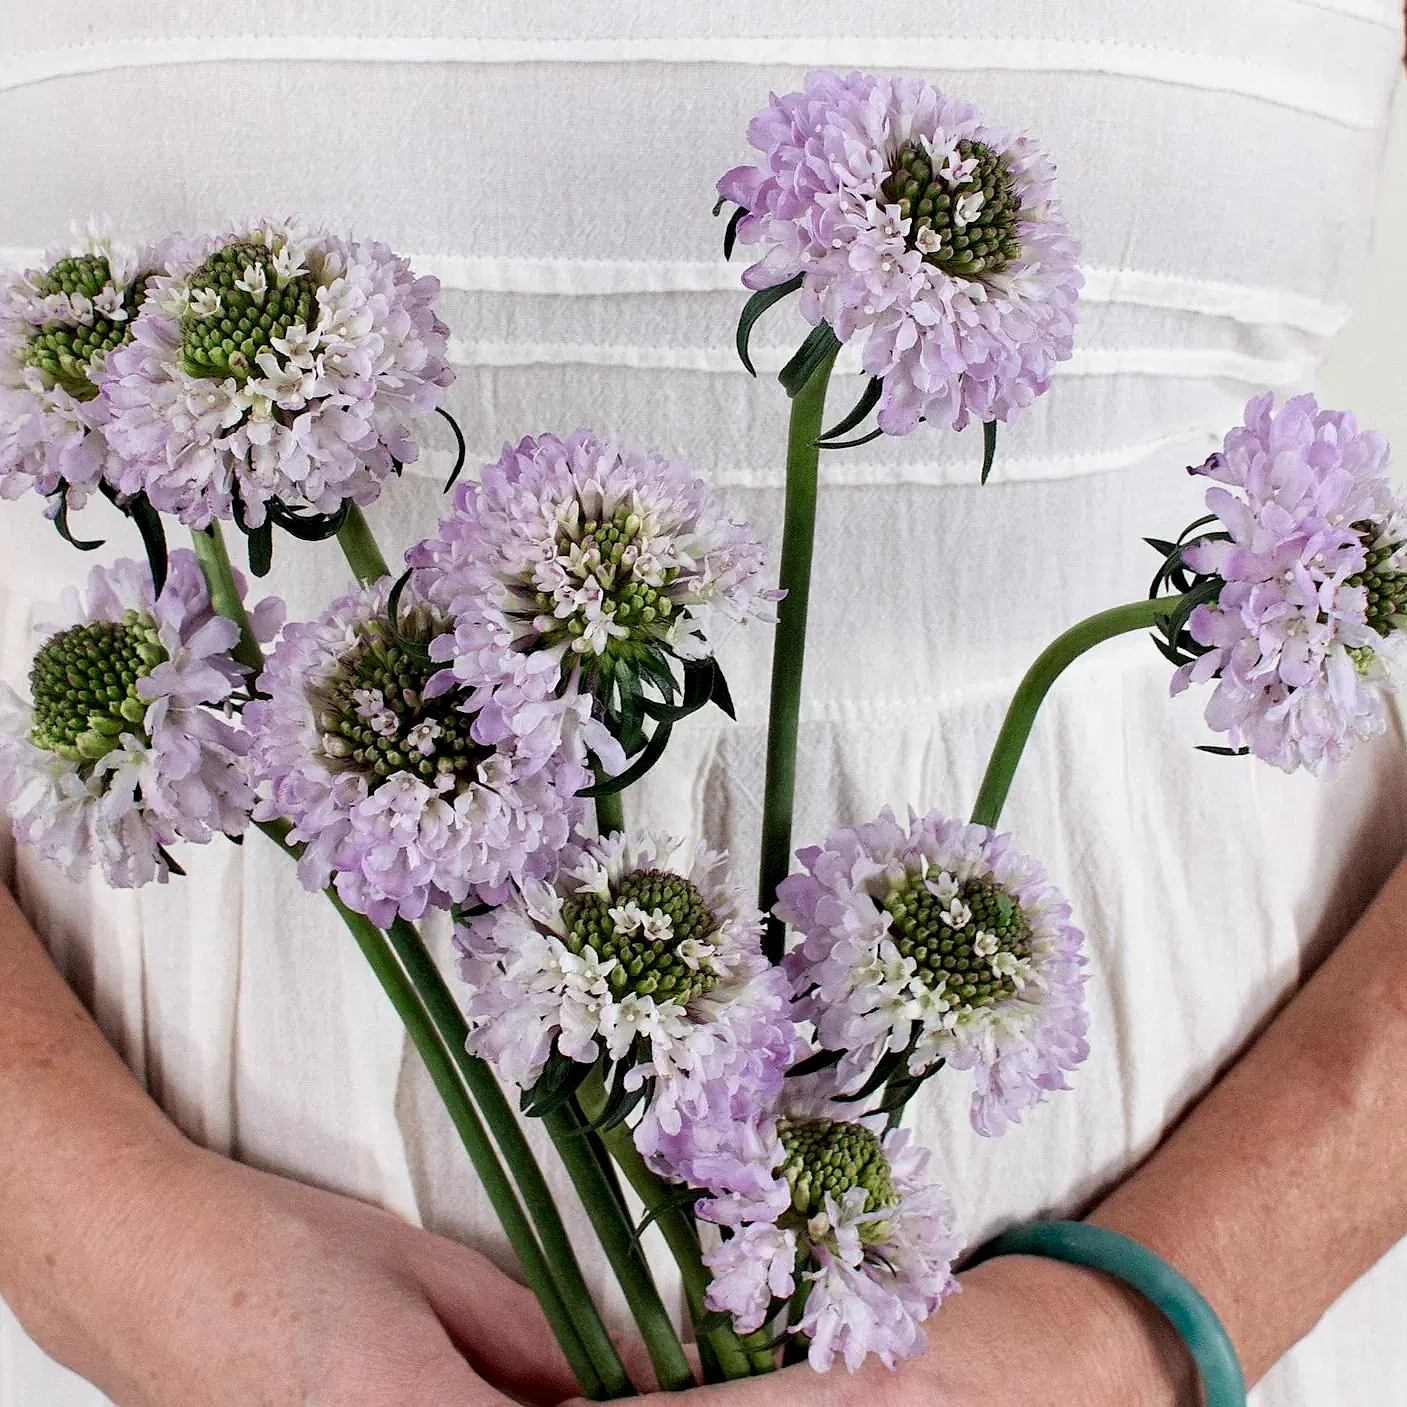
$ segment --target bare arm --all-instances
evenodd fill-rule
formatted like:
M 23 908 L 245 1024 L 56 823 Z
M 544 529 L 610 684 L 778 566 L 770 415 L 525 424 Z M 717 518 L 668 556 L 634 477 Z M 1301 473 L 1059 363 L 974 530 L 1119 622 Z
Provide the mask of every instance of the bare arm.
M 536 1404 L 569 1395 L 572 1381 L 531 1296 L 472 1251 L 417 1230 L 373 1208 L 234 1164 L 189 1144 L 150 1101 L 57 974 L 8 893 L 0 887 L 0 1262 L 0 1293 L 45 1350 L 92 1381 L 123 1407 L 230 1407 L 322 1401 L 396 1407 L 410 1400 L 469 1407 L 508 1407 L 496 1384 Z
M 1184 1272 L 1209 1298 L 1233 1339 L 1253 1382 L 1314 1325 L 1338 1295 L 1407 1233 L 1407 865 L 1403 861 L 1369 910 L 1321 969 L 1149 1160 L 1094 1210 L 1091 1219 L 1139 1239 Z M 696 1394 L 699 1407 L 777 1407 L 803 1400 L 811 1407 L 1005 1407 L 1166 1407 L 1197 1402 L 1189 1357 L 1157 1311 L 1103 1275 L 1046 1261 L 1015 1257 L 991 1261 L 962 1277 L 966 1292 L 947 1302 L 930 1325 L 930 1351 L 893 1374 L 872 1364 L 853 1376 L 839 1370 L 818 1379 L 805 1367 Z

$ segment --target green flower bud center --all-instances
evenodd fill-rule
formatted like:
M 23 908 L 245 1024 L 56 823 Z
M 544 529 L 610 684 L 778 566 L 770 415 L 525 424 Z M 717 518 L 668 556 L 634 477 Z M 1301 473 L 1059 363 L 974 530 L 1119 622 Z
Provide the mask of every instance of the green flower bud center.
M 1377 543 L 1377 529 L 1370 523 L 1354 524 L 1363 535 L 1366 558 L 1364 570 L 1345 580 L 1347 586 L 1364 588 L 1367 598 L 1367 624 L 1385 637 L 1398 627 L 1398 618 L 1407 616 L 1407 570 L 1401 570 L 1389 565 L 1401 549 L 1402 543 L 1388 542 Z
M 78 401 L 96 398 L 99 389 L 88 371 L 100 369 L 107 354 L 129 340 L 140 299 L 141 280 L 136 287 L 124 291 L 123 303 L 129 317 L 115 321 L 94 310 L 90 323 L 73 326 L 57 324 L 39 328 L 28 336 L 23 359 L 25 364 L 39 370 L 49 384 L 59 385 Z M 58 293 L 84 296 L 91 301 L 99 296 L 112 280 L 108 260 L 103 255 L 81 255 L 61 260 L 49 270 L 37 289 L 43 297 Z
M 1008 962 L 1003 953 L 1020 962 L 1031 955 L 1031 927 L 1016 901 L 998 884 L 987 878 L 974 878 L 959 885 L 955 899 L 945 902 L 930 890 L 923 876 L 914 875 L 887 895 L 882 904 L 891 919 L 891 938 L 902 955 L 915 960 L 917 977 L 931 990 L 941 991 L 949 1001 L 965 1010 L 988 1006 L 1018 990 L 1012 976 L 997 970 Z M 957 924 L 948 920 L 965 917 L 967 921 Z
M 321 732 L 321 759 L 333 770 L 359 772 L 373 791 L 398 773 L 405 773 L 435 787 L 443 776 L 452 778 L 455 795 L 478 780 L 477 767 L 493 755 L 493 749 L 476 742 L 470 734 L 474 716 L 459 711 L 454 689 L 430 699 L 422 697 L 426 682 L 443 667 L 411 656 L 398 644 L 388 621 L 376 619 L 357 627 L 357 640 L 327 677 L 308 687 L 307 696 Z M 438 631 L 427 611 L 415 610 L 401 626 L 403 637 L 429 639 Z
M 900 1199 L 893 1182 L 890 1167 L 878 1135 L 863 1125 L 826 1119 L 781 1121 L 777 1127 L 784 1154 L 780 1171 L 791 1191 L 791 1211 L 782 1221 L 799 1229 L 813 1218 L 825 1212 L 825 1198 L 828 1193 L 839 1206 L 845 1193 L 857 1186 L 865 1191 L 864 1212 L 878 1212 L 897 1206 Z M 861 1239 L 883 1239 L 887 1229 L 884 1222 L 864 1223 L 860 1229 Z
M 74 761 L 94 761 L 117 747 L 124 732 L 147 739 L 142 723 L 149 704 L 137 692 L 137 682 L 167 657 L 151 617 L 128 610 L 121 621 L 96 620 L 67 629 L 47 641 L 37 653 L 29 673 L 33 710 L 30 739 L 35 746 Z
M 882 204 L 898 206 L 902 217 L 911 221 L 905 240 L 908 249 L 923 249 L 925 261 L 952 276 L 970 279 L 999 272 L 1020 255 L 1020 244 L 1015 231 L 1020 211 L 1020 200 L 1012 190 L 1011 176 L 1000 155 L 982 142 L 960 140 L 955 144 L 960 162 L 976 162 L 966 179 L 950 185 L 918 143 L 905 143 L 900 149 L 892 172 L 879 189 Z
M 601 589 L 600 613 L 612 622 L 606 635 L 592 635 L 592 612 L 582 605 L 563 618 L 555 614 L 559 599 L 551 592 L 538 592 L 535 599 L 538 627 L 549 645 L 568 639 L 578 653 L 595 658 L 593 672 L 609 675 L 617 664 L 631 664 L 657 651 L 659 638 L 667 631 L 679 608 L 667 595 L 678 569 L 668 568 L 659 574 L 658 586 L 636 577 L 635 568 L 644 536 L 640 517 L 624 506 L 609 520 L 584 519 L 574 528 L 564 525 L 557 534 L 558 557 L 576 589 L 594 581 Z
M 686 878 L 670 871 L 651 869 L 631 872 L 614 886 L 608 898 L 595 893 L 573 895 L 563 904 L 562 919 L 568 931 L 566 943 L 577 954 L 589 946 L 603 962 L 614 957 L 619 964 L 607 975 L 617 998 L 630 992 L 683 1005 L 716 986 L 717 976 L 695 953 L 692 965 L 679 950 L 685 942 L 708 943 L 719 928 L 719 921 L 696 886 Z M 631 904 L 656 921 L 649 928 L 624 919 L 619 910 Z M 662 914 L 668 926 L 657 921 Z
M 315 322 L 317 309 L 314 279 L 306 271 L 287 280 L 281 287 L 274 266 L 274 252 L 261 242 L 234 242 L 211 254 L 187 282 L 192 294 L 213 294 L 219 298 L 219 308 L 203 316 L 199 310 L 202 300 L 194 299 L 182 322 L 182 355 L 185 369 L 190 376 L 244 380 L 257 372 L 256 358 L 295 324 L 310 329 Z M 235 286 L 240 282 L 251 283 L 250 272 L 254 271 L 254 290 Z M 264 275 L 262 292 L 257 287 L 259 274 Z

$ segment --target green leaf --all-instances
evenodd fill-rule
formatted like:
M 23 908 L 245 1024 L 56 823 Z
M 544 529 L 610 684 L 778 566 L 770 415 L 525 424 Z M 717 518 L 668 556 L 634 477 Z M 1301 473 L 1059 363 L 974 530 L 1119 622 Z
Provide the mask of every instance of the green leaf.
M 429 648 L 425 642 L 413 640 L 402 633 L 399 626 L 399 609 L 401 597 L 413 574 L 412 569 L 408 568 L 395 582 L 388 597 L 386 613 L 386 618 L 397 646 L 409 657 L 423 664 L 432 663 Z
M 145 494 L 139 492 L 119 505 L 135 524 L 141 536 L 152 576 L 154 595 L 159 596 L 165 585 L 168 566 L 168 552 L 164 529 L 161 518 Z
M 1249 755 L 1251 751 L 1250 747 L 1232 748 L 1223 746 L 1205 745 L 1197 745 L 1196 750 L 1213 755 L 1228 757 L 1241 757 Z
M 855 406 L 844 418 L 822 434 L 817 441 L 817 446 L 824 446 L 826 441 L 836 439 L 861 424 L 882 397 L 883 381 L 881 377 L 872 377 L 867 384 L 865 391 Z
M 271 568 L 273 552 L 273 541 L 272 537 L 273 521 L 267 517 L 261 526 L 249 530 L 247 536 L 249 570 L 254 577 L 261 578 L 267 575 Z
M 1142 540 L 1166 558 L 1178 550 L 1177 544 L 1160 539 L 1146 537 Z
M 266 502 L 266 513 L 270 521 L 300 541 L 314 542 L 323 541 L 335 536 L 344 525 L 350 513 L 352 505 L 351 500 L 345 500 L 334 513 L 325 514 L 289 507 L 274 497 Z
M 669 705 L 650 700 L 641 700 L 642 711 L 657 722 L 673 725 L 707 705 L 713 698 L 716 663 L 711 657 L 705 660 L 687 662 L 684 667 L 685 682 L 682 701 L 679 705 Z
M 455 436 L 457 447 L 457 456 L 455 464 L 444 486 L 443 492 L 448 493 L 454 486 L 464 466 L 467 456 L 467 448 L 465 438 L 462 431 L 454 417 L 442 407 L 436 407 L 436 412 L 448 422 Z
M 859 1089 L 853 1093 L 837 1097 L 837 1102 L 853 1103 L 862 1101 L 870 1097 L 896 1073 L 907 1057 L 908 1050 L 886 1053 L 878 1062 L 871 1075 Z
M 156 848 L 159 855 L 166 864 L 171 873 L 182 878 L 186 876 L 186 872 L 183 868 L 170 854 L 163 845 L 158 844 Z
M 104 540 L 80 540 L 73 536 L 68 521 L 68 506 L 66 498 L 66 484 L 62 483 L 56 491 L 57 505 L 52 520 L 58 533 L 67 543 L 81 551 L 87 552 L 96 550 L 104 546 Z
M 813 328 L 798 350 L 778 374 L 778 379 L 790 398 L 796 397 L 823 363 L 837 352 L 841 345 L 828 324 L 823 322 Z
M 799 275 L 781 284 L 756 292 L 749 298 L 740 315 L 736 336 L 736 345 L 739 356 L 746 370 L 755 377 L 756 371 L 749 354 L 749 345 L 752 329 L 762 314 L 779 301 L 800 289 L 804 276 Z
M 672 725 L 661 723 L 656 728 L 648 743 L 633 763 L 624 771 L 617 775 L 607 778 L 577 792 L 577 796 L 593 799 L 597 797 L 613 795 L 632 785 L 648 773 L 663 754 L 672 730 Z
M 520 1102 L 521 1111 L 530 1117 L 542 1117 L 567 1105 L 594 1067 L 595 1061 L 577 1061 L 564 1055 L 555 1047 L 536 1082 L 521 1093 Z
M 638 1244 L 645 1232 L 659 1218 L 677 1209 L 692 1209 L 703 1194 L 700 1190 L 689 1187 L 680 1187 L 672 1190 L 644 1215 L 636 1225 L 631 1240 L 632 1245 Z
M 721 667 L 715 662 L 712 681 L 712 700 L 729 719 L 736 721 L 736 713 L 729 689 Z
M 983 423 L 983 429 L 984 447 L 980 483 L 985 485 L 994 462 L 996 449 L 998 422 L 994 420 Z
M 843 1055 L 841 1051 L 821 1050 L 798 1062 L 788 1069 L 786 1078 L 799 1078 L 820 1072 L 838 1064 Z
M 725 261 L 730 260 L 736 240 L 737 229 L 740 222 L 748 213 L 746 209 L 740 206 L 734 212 L 730 218 L 724 235 L 723 246 Z
M 862 436 L 848 441 L 828 441 L 818 442 L 816 447 L 821 450 L 841 450 L 861 446 L 881 437 L 884 433 L 883 429 L 877 428 Z

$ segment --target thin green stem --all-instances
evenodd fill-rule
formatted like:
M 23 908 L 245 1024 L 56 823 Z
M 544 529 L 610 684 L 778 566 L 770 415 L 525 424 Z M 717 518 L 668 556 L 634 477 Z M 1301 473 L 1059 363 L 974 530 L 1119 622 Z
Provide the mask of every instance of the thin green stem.
M 213 520 L 207 529 L 191 529 L 192 547 L 206 579 L 213 611 L 239 625 L 240 637 L 232 653 L 237 661 L 251 670 L 251 685 L 263 668 L 263 656 L 236 583 L 219 523 Z
M 778 886 L 790 871 L 797 740 L 815 528 L 819 450 L 827 388 L 835 358 L 834 351 L 823 360 L 792 402 L 786 464 L 786 488 L 779 584 L 786 594 L 779 606 L 772 667 L 759 880 L 759 908 L 768 915 L 765 948 L 772 963 L 781 959 L 784 937 L 782 924 L 770 915 Z
M 736 1334 L 726 1324 L 710 1328 L 705 1296 L 712 1278 L 701 1258 L 701 1249 L 694 1223 L 684 1208 L 671 1201 L 671 1189 L 649 1169 L 634 1143 L 631 1129 L 623 1123 L 601 1133 L 601 1139 L 662 1235 L 679 1268 L 697 1337 L 708 1345 L 725 1379 L 748 1377 L 752 1367 L 747 1352 Z M 606 1105 L 606 1092 L 598 1071 L 588 1078 L 579 1095 L 588 1119 L 597 1120 Z
M 1119 634 L 1152 627 L 1176 610 L 1183 597 L 1166 596 L 1127 604 L 1093 615 L 1060 635 L 1033 663 L 1015 692 L 991 754 L 972 815 L 972 823 L 993 827 L 997 825 L 1014 775 L 1041 704 L 1056 679 L 1078 657 L 1096 645 Z
M 605 1396 L 605 1386 L 576 1328 L 548 1262 L 485 1129 L 434 1026 L 386 936 L 370 920 L 346 907 L 331 887 L 324 892 L 362 951 L 426 1066 L 522 1268 L 527 1285 L 537 1297 L 550 1326 L 584 1394 L 598 1400 Z M 287 823 L 260 823 L 259 828 L 289 854 L 297 856 L 303 847 L 289 843 Z
M 637 1324 L 663 1390 L 678 1391 L 695 1385 L 693 1374 L 673 1324 L 656 1287 L 616 1188 L 597 1154 L 597 1145 L 575 1107 L 570 1103 L 544 1116 L 543 1122 L 582 1201 Z
M 593 1300 L 575 1252 L 543 1173 L 519 1122 L 489 1065 L 467 1051 L 468 1027 L 448 987 L 413 923 L 397 918 L 386 933 L 440 1039 L 454 1061 L 517 1184 L 577 1330 L 611 1399 L 631 1395 L 631 1382 Z
M 390 569 L 361 510 L 356 504 L 352 504 L 347 517 L 337 536 L 346 561 L 360 584 L 367 585 L 390 574 Z

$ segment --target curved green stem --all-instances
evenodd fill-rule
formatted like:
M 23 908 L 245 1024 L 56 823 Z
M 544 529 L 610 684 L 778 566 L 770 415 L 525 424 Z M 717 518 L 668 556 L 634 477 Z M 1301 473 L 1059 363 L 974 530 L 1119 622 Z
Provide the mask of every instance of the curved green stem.
M 251 623 L 237 587 L 219 523 L 213 520 L 207 529 L 191 529 L 192 547 L 205 577 L 210 595 L 212 609 L 218 614 L 236 623 L 240 630 L 240 638 L 232 652 L 236 660 L 250 669 L 251 686 L 263 668 L 263 655 L 252 629 Z
M 995 743 L 971 817 L 973 823 L 995 828 L 1038 710 L 1055 680 L 1076 658 L 1099 643 L 1123 633 L 1150 628 L 1177 609 L 1182 596 L 1166 596 L 1123 605 L 1091 616 L 1060 635 L 1034 662 L 1016 690 Z
M 365 586 L 390 574 L 390 569 L 361 510 L 356 504 L 352 504 L 346 520 L 337 534 L 338 541 L 348 564 L 359 583 Z
M 603 836 L 625 830 L 623 803 L 623 793 L 617 792 L 595 798 L 595 808 L 599 834 Z
M 403 919 L 395 920 L 386 934 L 448 1053 L 454 1061 L 517 1184 L 577 1330 L 610 1398 L 632 1395 L 629 1377 L 591 1296 L 575 1252 L 545 1178 L 515 1114 L 488 1064 L 467 1051 L 468 1027 L 449 989 L 414 925 Z
M 678 1266 L 696 1333 L 701 1342 L 707 1345 L 725 1379 L 748 1377 L 753 1366 L 742 1340 L 727 1325 L 711 1326 L 705 1296 L 712 1278 L 702 1259 L 697 1232 L 690 1214 L 671 1200 L 671 1189 L 649 1169 L 635 1145 L 630 1128 L 624 1122 L 600 1134 L 603 1143 L 659 1229 Z M 606 1093 L 598 1070 L 585 1082 L 579 1096 L 588 1119 L 596 1120 L 606 1104 Z
M 785 506 L 779 584 L 786 594 L 779 606 L 772 667 L 759 880 L 759 908 L 768 915 L 765 947 L 771 962 L 781 959 L 784 939 L 783 925 L 770 914 L 778 886 L 790 871 L 797 740 L 814 540 L 819 454 L 826 394 L 835 358 L 834 350 L 819 365 L 792 402 L 787 448 Z
M 582 1201 L 638 1327 L 663 1390 L 676 1391 L 695 1386 L 695 1380 L 676 1331 L 658 1291 L 606 1165 L 598 1154 L 600 1142 L 592 1137 L 578 1110 L 570 1103 L 544 1116 L 543 1122 Z
M 331 887 L 324 892 L 361 949 L 426 1066 L 522 1268 L 526 1282 L 536 1297 L 584 1394 L 598 1400 L 605 1396 L 605 1386 L 576 1328 L 561 1291 L 485 1129 L 434 1026 L 385 935 L 370 920 L 346 907 Z M 288 842 L 288 823 L 258 823 L 261 830 L 290 855 L 297 857 L 303 847 Z

